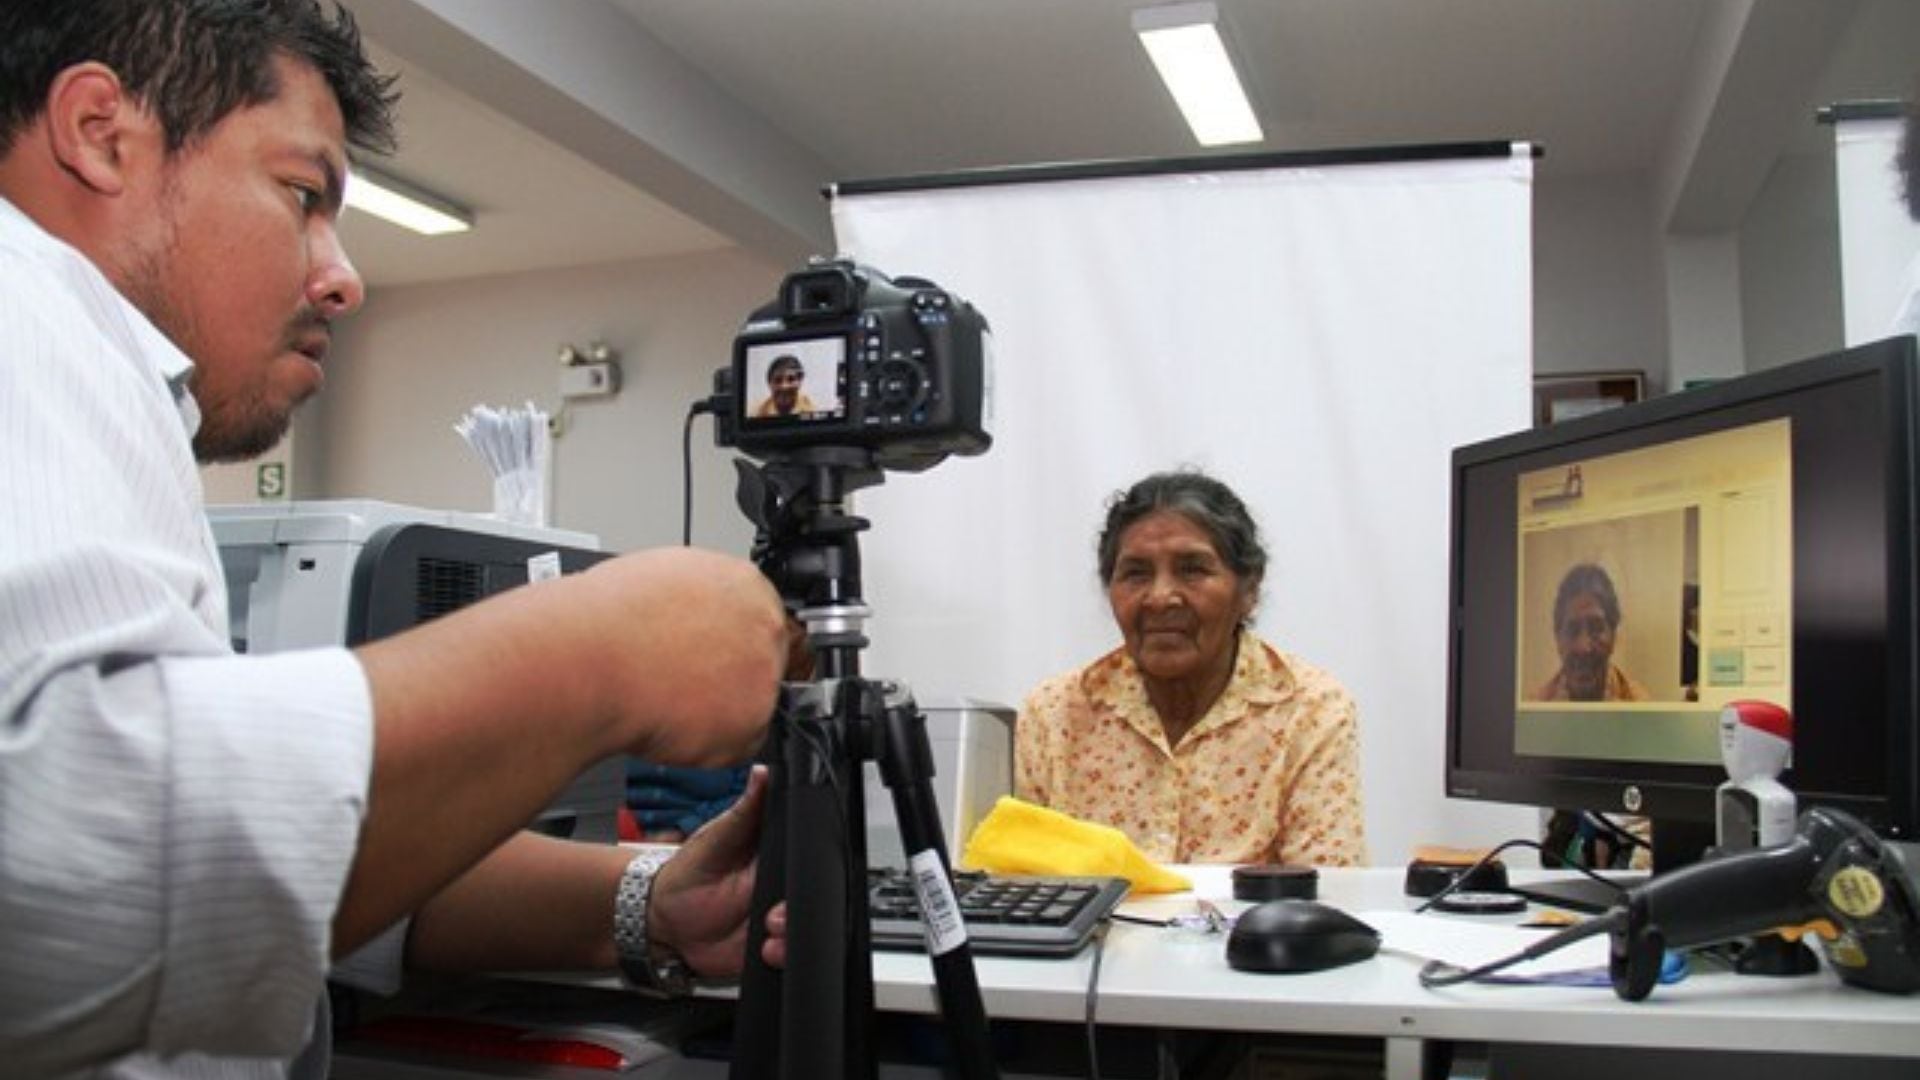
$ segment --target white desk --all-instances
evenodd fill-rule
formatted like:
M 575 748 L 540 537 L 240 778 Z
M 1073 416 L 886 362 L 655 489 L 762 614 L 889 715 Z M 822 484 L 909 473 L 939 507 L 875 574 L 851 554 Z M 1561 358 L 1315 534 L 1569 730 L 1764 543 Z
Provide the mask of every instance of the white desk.
M 1303 976 L 1238 973 L 1226 965 L 1223 943 L 1209 944 L 1156 928 L 1116 922 L 1106 942 L 1100 980 L 1097 1020 L 1101 1023 L 1230 1031 L 1366 1036 L 1386 1039 L 1389 1078 L 1412 1080 L 1421 1073 L 1426 1040 L 1846 1055 L 1912 1059 L 1912 1074 L 1920 1077 L 1920 997 L 1893 997 L 1845 986 L 1830 972 L 1794 979 L 1768 979 L 1703 969 L 1676 984 L 1659 986 L 1645 1002 L 1627 1003 L 1605 988 L 1465 986 L 1430 991 L 1419 986 L 1417 961 L 1384 953 L 1367 962 Z M 990 1017 L 1081 1023 L 1092 950 L 1068 961 L 975 960 Z M 1401 893 L 1403 873 L 1399 868 L 1321 871 L 1320 899 L 1351 911 L 1409 909 L 1416 903 Z M 930 965 L 918 954 L 880 953 L 874 963 L 877 1005 L 884 1010 L 915 1013 L 937 1012 Z M 1199 895 L 1234 910 L 1227 867 L 1187 868 Z M 1437 916 L 1433 918 L 1480 920 L 1482 916 Z
M 1261 975 L 1236 972 L 1225 963 L 1223 938 L 1206 939 L 1153 927 L 1115 922 L 1107 939 L 1100 974 L 1097 1020 L 1101 1024 L 1227 1032 L 1381 1038 L 1389 1080 L 1423 1080 L 1437 1046 L 1484 1043 L 1527 1061 L 1513 1072 L 1562 1080 L 1573 1076 L 1686 1077 L 1762 1073 L 1771 1076 L 1852 1076 L 1864 1062 L 1874 1076 L 1920 1077 L 1920 996 L 1894 997 L 1843 986 L 1830 971 L 1791 980 L 1741 976 L 1699 965 L 1683 982 L 1657 987 L 1643 1003 L 1624 1003 L 1608 988 L 1465 986 L 1430 991 L 1417 984 L 1418 961 L 1385 953 L 1365 962 L 1310 975 Z M 1092 950 L 1068 960 L 975 959 L 988 1013 L 992 1018 L 1082 1024 Z M 880 1010 L 908 1014 L 938 1013 L 930 965 L 922 954 L 882 952 L 874 956 L 875 994 Z M 1399 868 L 1321 872 L 1320 898 L 1350 911 L 1411 910 Z M 1130 903 L 1127 909 L 1191 911 L 1195 895 L 1236 911 L 1226 867 L 1187 868 L 1196 892 Z M 554 976 L 554 981 L 619 989 L 611 977 Z M 688 1063 L 699 1067 L 686 1075 L 718 1075 L 710 1064 Z M 1487 917 L 1433 915 L 1479 923 Z M 1769 1061 L 1758 1054 L 1799 1056 Z M 1590 1048 L 1570 1054 L 1558 1047 Z

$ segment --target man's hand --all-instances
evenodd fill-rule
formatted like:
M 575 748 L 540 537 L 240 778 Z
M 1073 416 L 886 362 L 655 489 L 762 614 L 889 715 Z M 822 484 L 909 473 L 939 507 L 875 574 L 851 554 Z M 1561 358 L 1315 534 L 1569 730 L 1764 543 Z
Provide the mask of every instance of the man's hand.
M 757 569 L 744 560 L 688 548 L 647 551 L 610 560 L 566 581 L 592 614 L 577 626 L 596 635 L 589 655 L 601 658 L 591 675 L 600 685 L 600 704 L 632 738 L 622 749 L 659 764 L 710 767 L 734 764 L 752 757 L 771 715 L 789 645 L 785 613 L 777 594 Z
M 676 950 L 694 972 L 704 977 L 733 977 L 743 968 L 760 827 L 767 797 L 768 775 L 764 765 L 751 769 L 745 793 L 731 808 L 696 831 L 678 853 L 660 869 L 651 891 L 647 924 L 651 942 Z M 783 903 L 769 912 L 762 959 L 773 967 L 785 964 L 785 913 Z

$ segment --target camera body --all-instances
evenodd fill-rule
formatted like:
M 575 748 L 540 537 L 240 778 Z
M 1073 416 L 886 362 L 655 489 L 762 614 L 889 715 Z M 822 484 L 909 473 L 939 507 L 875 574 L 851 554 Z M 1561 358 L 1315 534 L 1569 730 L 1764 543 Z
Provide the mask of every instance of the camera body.
M 869 451 L 877 467 L 907 471 L 928 469 L 950 454 L 977 455 L 991 446 L 991 335 L 985 318 L 970 304 L 926 280 L 908 277 L 893 279 L 847 260 L 818 261 L 783 280 L 777 300 L 754 311 L 736 337 L 731 365 L 715 374 L 716 442 L 758 458 L 780 460 L 811 448 L 851 448 Z

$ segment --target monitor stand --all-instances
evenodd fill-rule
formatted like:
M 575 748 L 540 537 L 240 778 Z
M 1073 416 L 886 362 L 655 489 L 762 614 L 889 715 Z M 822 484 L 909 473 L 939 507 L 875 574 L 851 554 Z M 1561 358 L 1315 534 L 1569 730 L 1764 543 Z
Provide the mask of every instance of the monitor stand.
M 1602 913 L 1614 905 L 1626 891 L 1647 881 L 1647 874 L 1605 872 L 1605 882 L 1583 877 L 1510 886 L 1509 891 L 1535 902 L 1553 905 L 1588 914 Z M 1668 872 L 1699 861 L 1715 841 L 1713 825 L 1680 820 L 1655 820 L 1652 829 L 1654 874 Z
M 1646 874 L 1609 874 L 1605 881 L 1582 877 L 1520 885 L 1509 885 L 1509 891 L 1530 901 L 1564 908 L 1586 914 L 1600 914 L 1611 908 L 1627 890 L 1645 881 Z

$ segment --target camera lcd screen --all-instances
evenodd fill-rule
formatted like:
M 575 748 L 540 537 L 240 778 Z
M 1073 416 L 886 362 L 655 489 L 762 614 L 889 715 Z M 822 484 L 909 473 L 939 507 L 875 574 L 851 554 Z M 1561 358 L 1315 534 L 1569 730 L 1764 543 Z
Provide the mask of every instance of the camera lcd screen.
M 742 377 L 743 422 L 753 426 L 816 422 L 841 419 L 846 416 L 847 340 L 842 334 L 828 337 L 795 339 L 749 344 L 744 348 Z

